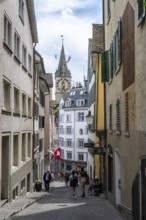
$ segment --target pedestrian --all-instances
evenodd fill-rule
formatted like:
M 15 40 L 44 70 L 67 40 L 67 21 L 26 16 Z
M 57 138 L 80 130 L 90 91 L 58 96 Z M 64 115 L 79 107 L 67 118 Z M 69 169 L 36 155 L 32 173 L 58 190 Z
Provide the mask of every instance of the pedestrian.
M 51 179 L 51 174 L 49 170 L 47 170 L 44 174 L 43 178 L 45 186 L 45 191 L 49 192 L 49 186 Z
M 64 176 L 65 181 L 65 185 L 68 186 L 69 178 L 69 174 L 66 172 Z
M 70 185 L 72 189 L 72 195 L 75 200 L 76 198 L 76 187 L 78 184 L 78 176 L 76 172 L 74 171 L 76 170 L 73 170 L 69 178 L 70 180 Z
M 85 188 L 87 177 L 87 172 L 83 169 L 85 168 L 81 168 L 80 175 L 80 183 L 82 191 L 81 197 L 85 197 Z
M 90 195 L 94 194 L 93 193 L 94 186 L 93 179 L 91 178 L 89 183 L 88 192 L 86 192 Z

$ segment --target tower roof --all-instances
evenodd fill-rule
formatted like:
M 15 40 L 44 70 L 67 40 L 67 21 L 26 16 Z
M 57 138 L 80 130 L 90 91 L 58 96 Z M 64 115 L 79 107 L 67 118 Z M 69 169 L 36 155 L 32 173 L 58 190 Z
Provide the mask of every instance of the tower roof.
M 71 74 L 69 70 L 68 69 L 66 60 L 65 55 L 64 47 L 62 43 L 62 47 L 60 57 L 58 68 L 55 73 L 55 76 L 58 77 L 70 77 L 71 79 Z

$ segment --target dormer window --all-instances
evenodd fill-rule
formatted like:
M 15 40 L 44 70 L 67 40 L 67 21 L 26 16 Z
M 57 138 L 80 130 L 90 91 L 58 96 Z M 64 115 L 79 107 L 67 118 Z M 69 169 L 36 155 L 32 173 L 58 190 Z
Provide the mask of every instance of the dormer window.
M 74 96 L 76 92 L 77 91 L 71 91 L 70 96 Z
M 85 100 L 77 100 L 76 105 L 79 106 L 84 106 L 85 102 Z
M 71 100 L 65 102 L 65 107 L 70 107 L 71 105 Z

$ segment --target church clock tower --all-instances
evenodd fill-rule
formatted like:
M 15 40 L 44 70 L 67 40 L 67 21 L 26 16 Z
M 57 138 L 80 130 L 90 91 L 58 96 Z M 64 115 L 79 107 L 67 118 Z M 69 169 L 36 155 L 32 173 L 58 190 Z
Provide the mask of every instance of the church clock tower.
M 71 74 L 69 70 L 68 71 L 67 62 L 65 56 L 64 48 L 63 43 L 63 39 L 62 41 L 62 45 L 60 57 L 59 61 L 58 68 L 55 73 L 55 98 L 58 103 L 59 103 L 59 102 L 62 97 L 65 98 L 69 92 L 71 88 Z

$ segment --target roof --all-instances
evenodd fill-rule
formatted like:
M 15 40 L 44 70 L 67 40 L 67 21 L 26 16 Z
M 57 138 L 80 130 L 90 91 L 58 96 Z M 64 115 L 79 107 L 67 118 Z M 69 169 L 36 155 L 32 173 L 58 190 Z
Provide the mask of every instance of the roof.
M 53 87 L 53 80 L 52 73 L 46 73 L 45 75 L 41 75 L 46 81 L 49 87 L 49 88 Z
M 69 95 L 67 97 L 64 101 L 64 104 L 62 108 L 64 109 L 77 108 L 83 108 L 88 107 L 88 99 L 87 88 L 85 87 L 75 87 L 77 88 L 72 88 L 70 91 Z M 84 100 L 85 102 L 83 106 L 77 106 L 76 103 L 77 100 Z M 65 106 L 65 102 L 67 101 L 71 101 L 71 105 L 68 107 Z
M 32 0 L 26 0 L 26 1 L 28 12 L 29 19 L 30 23 L 32 38 L 34 43 L 38 43 L 38 36 L 37 27 L 35 14 L 34 5 L 34 1 Z

